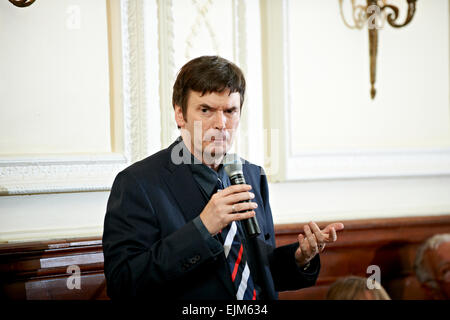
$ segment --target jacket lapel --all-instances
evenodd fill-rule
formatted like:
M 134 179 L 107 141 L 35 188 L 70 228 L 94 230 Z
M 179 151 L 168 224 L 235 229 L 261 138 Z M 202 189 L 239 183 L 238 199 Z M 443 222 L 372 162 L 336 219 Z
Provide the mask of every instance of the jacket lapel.
M 191 171 L 188 165 L 184 164 L 176 165 L 177 168 L 166 178 L 166 184 L 171 191 L 184 216 L 187 221 L 191 221 L 199 215 L 207 203 L 203 197 L 199 188 L 194 179 Z
M 167 175 L 164 175 L 164 180 L 180 208 L 186 221 L 190 221 L 199 215 L 205 206 L 206 202 L 202 195 L 198 186 L 193 177 L 192 172 L 189 166 L 190 165 L 185 162 L 190 160 L 182 146 L 184 145 L 180 136 L 174 143 L 168 147 L 168 158 L 166 167 L 169 171 Z M 175 159 L 181 163 L 176 165 L 171 159 L 176 156 L 180 158 Z

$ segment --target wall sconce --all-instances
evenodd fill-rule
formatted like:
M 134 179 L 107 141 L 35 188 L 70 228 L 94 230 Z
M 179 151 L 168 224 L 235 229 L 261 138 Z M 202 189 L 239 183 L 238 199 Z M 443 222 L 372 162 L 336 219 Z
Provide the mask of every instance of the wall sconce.
M 27 7 L 34 3 L 36 1 L 34 0 L 9 0 L 12 4 L 18 7 Z
M 415 11 L 416 0 L 406 0 L 408 8 L 406 13 L 406 17 L 404 23 L 398 23 L 400 9 L 392 3 L 394 1 L 380 0 L 366 0 L 366 5 L 357 4 L 355 0 L 351 0 L 353 24 L 352 25 L 347 22 L 343 13 L 343 0 L 339 0 L 340 13 L 345 25 L 351 29 L 362 29 L 367 21 L 368 26 L 369 40 L 370 70 L 370 77 L 371 89 L 370 94 L 372 99 L 374 99 L 376 92 L 375 86 L 376 72 L 376 63 L 378 44 L 378 29 L 383 28 L 386 21 L 394 28 L 400 28 L 405 26 L 410 23 L 414 15 Z

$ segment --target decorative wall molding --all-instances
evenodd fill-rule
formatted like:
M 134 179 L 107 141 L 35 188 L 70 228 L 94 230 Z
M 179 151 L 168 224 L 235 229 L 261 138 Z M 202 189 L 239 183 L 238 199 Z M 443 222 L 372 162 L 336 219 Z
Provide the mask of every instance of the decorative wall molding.
M 325 152 L 309 153 L 304 153 L 294 156 L 288 158 L 286 168 L 286 175 L 288 180 L 306 180 L 329 179 L 368 178 L 391 177 L 437 176 L 450 175 L 450 149 L 448 150 L 414 150 L 392 151 L 381 150 L 375 151 L 343 151 L 339 153 L 329 153 Z
M 247 84 L 249 79 L 248 74 L 248 68 L 247 59 L 248 55 L 247 44 L 247 13 L 245 1 L 239 0 L 232 0 L 233 10 L 233 31 L 234 35 L 233 39 L 234 51 L 234 60 L 246 76 Z M 247 91 L 243 107 L 243 112 L 241 116 L 239 127 L 239 134 L 235 141 L 237 152 L 242 155 L 248 155 L 250 142 L 249 127 L 249 122 L 248 97 L 248 89 Z
M 146 82 L 144 30 L 144 19 L 143 0 L 124 0 L 121 2 L 122 22 L 123 84 L 123 94 L 125 134 L 127 143 L 125 143 L 125 154 L 132 163 L 141 159 L 147 155 L 147 141 L 146 102 Z
M 174 130 L 176 130 L 174 119 L 172 104 L 172 89 L 175 78 L 174 45 L 174 35 L 173 26 L 174 22 L 172 8 L 172 0 L 157 0 L 158 12 L 157 16 L 158 20 L 158 44 L 160 72 L 160 86 L 159 90 L 160 98 L 161 122 L 161 139 L 162 147 L 165 148 L 169 146 L 172 142 L 172 137 Z
M 195 6 L 197 10 L 197 15 L 195 20 L 190 29 L 191 29 L 189 34 L 186 40 L 186 46 L 185 57 L 187 61 L 193 58 L 190 51 L 193 46 L 193 40 L 198 33 L 200 27 L 204 25 L 206 28 L 210 37 L 211 42 L 214 50 L 217 52 L 219 51 L 219 46 L 216 35 L 210 21 L 208 17 L 208 12 L 210 8 L 213 4 L 213 0 L 207 0 L 200 4 L 198 0 L 191 0 L 193 6 Z
M 75 228 L 51 228 L 28 230 L 19 230 L 11 232 L 2 232 L 0 235 L 0 245 L 3 243 L 19 243 L 27 241 L 39 241 L 53 239 L 71 238 L 82 237 L 101 237 L 103 232 L 103 225 L 96 226 L 82 226 Z
M 111 110 L 120 122 L 118 136 L 113 138 L 122 142 L 114 153 L 104 154 L 75 155 L 71 154 L 53 155 L 13 155 L 0 157 L 0 195 L 10 195 L 44 193 L 93 191 L 100 191 L 109 190 L 116 174 L 125 167 L 145 155 L 147 142 L 145 108 L 145 75 L 144 60 L 143 29 L 142 0 L 115 0 L 108 3 L 109 17 L 111 20 L 111 14 L 120 17 L 120 35 L 115 34 L 109 39 L 122 39 L 119 48 L 120 52 L 112 52 L 114 62 L 119 60 L 121 65 L 114 65 L 112 72 L 119 75 L 121 85 L 117 85 L 114 89 L 122 92 L 121 101 L 115 101 L 120 105 L 112 106 Z
M 11 195 L 44 193 L 69 192 L 98 191 L 108 190 L 112 184 L 115 174 L 121 170 L 128 162 L 124 155 L 120 154 L 109 154 L 105 155 L 73 156 L 68 155 L 52 156 L 47 158 L 38 156 L 10 159 L 0 158 L 0 195 Z
M 288 29 L 287 0 L 277 1 L 265 0 L 261 2 L 262 19 L 261 23 L 263 31 L 262 41 L 263 53 L 263 76 L 264 128 L 269 129 L 266 133 L 265 142 L 265 162 L 264 166 L 271 182 L 275 182 L 284 181 L 286 177 L 285 170 L 285 157 L 287 150 L 287 143 L 288 139 L 285 127 L 288 122 L 288 118 L 287 114 L 289 97 L 287 73 L 288 71 L 287 54 L 288 50 L 287 33 L 286 29 Z
M 161 135 L 162 147 L 165 148 L 173 142 L 174 135 L 177 131 L 172 106 L 172 90 L 177 70 L 175 66 L 174 29 L 173 0 L 157 0 L 158 14 L 158 35 L 159 39 L 158 44 L 160 72 L 160 88 L 159 93 L 160 97 L 161 117 Z M 247 37 L 247 24 L 246 26 L 247 13 L 245 1 L 241 0 L 231 0 L 233 16 L 233 50 L 234 60 L 245 73 L 247 69 L 247 49 L 246 45 Z M 194 7 L 197 14 L 194 25 L 189 26 L 190 30 L 184 42 L 186 46 L 184 55 L 186 59 L 192 59 L 191 52 L 196 35 L 197 36 L 199 26 L 205 26 L 207 30 L 212 47 L 219 55 L 220 41 L 219 35 L 214 32 L 213 25 L 209 19 L 208 15 L 210 7 L 214 5 L 214 1 L 210 0 L 199 1 L 193 0 L 185 4 Z M 245 154 L 248 147 L 248 135 L 243 134 L 241 139 L 236 142 Z M 248 128 L 248 119 L 244 117 L 241 121 L 240 128 L 240 132 L 245 132 Z M 178 48 L 180 51 L 184 48 Z

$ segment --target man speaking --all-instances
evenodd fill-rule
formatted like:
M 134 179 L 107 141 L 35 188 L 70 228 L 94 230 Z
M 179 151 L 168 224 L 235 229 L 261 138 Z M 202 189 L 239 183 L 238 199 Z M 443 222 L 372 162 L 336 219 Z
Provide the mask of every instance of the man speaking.
M 312 222 L 304 226 L 305 235 L 300 234 L 296 243 L 276 248 L 273 221 L 269 202 L 268 185 L 263 169 L 243 160 L 242 173 L 245 183 L 231 185 L 230 179 L 224 169 L 223 160 L 231 146 L 239 124 L 245 92 L 245 80 L 242 72 L 236 65 L 218 56 L 203 56 L 190 61 L 180 69 L 173 88 L 173 104 L 176 122 L 182 135 L 169 147 L 141 161 L 135 163 L 118 174 L 113 184 L 108 202 L 103 235 L 104 267 L 107 283 L 107 293 L 112 299 L 140 298 L 149 299 L 232 300 L 278 299 L 278 291 L 298 289 L 314 285 L 320 270 L 319 253 L 323 251 L 326 243 L 337 241 L 336 232 L 344 227 L 341 223 L 334 223 L 321 230 Z M 253 218 L 258 230 L 256 234 L 249 235 L 242 222 Z

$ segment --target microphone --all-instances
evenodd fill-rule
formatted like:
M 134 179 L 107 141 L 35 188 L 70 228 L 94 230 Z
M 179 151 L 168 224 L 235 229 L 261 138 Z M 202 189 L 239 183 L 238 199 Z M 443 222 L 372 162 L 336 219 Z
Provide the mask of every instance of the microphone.
M 223 165 L 225 171 L 229 177 L 232 185 L 244 184 L 246 183 L 243 172 L 242 167 L 242 163 L 239 157 L 235 154 L 226 154 L 223 160 Z M 250 238 L 258 236 L 261 232 L 256 217 L 252 217 L 242 221 L 246 233 Z M 243 202 L 252 202 L 249 200 L 244 200 Z

